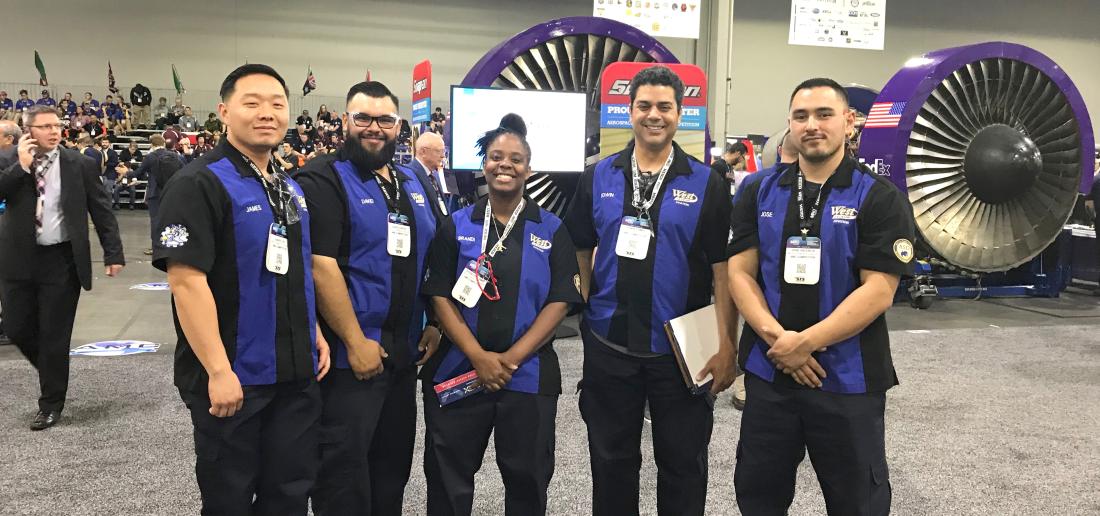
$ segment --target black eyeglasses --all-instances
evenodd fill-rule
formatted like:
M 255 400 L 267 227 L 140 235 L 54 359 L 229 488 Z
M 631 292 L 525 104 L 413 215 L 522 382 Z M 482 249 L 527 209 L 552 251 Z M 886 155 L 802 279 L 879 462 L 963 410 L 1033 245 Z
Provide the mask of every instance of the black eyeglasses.
M 353 122 L 355 126 L 362 128 L 369 128 L 371 124 L 376 122 L 381 129 L 391 129 L 399 122 L 400 118 L 397 114 L 392 114 L 376 116 L 372 116 L 364 113 L 354 112 L 349 112 L 348 116 Z

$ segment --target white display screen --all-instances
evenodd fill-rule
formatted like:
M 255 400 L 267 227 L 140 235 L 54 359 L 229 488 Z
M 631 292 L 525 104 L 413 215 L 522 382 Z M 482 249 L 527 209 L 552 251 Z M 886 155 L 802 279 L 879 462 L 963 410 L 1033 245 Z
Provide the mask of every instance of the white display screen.
M 583 172 L 585 165 L 586 93 L 501 89 L 452 86 L 450 127 L 451 139 L 450 153 L 452 168 L 458 170 L 482 170 L 482 161 L 475 143 L 486 132 L 499 126 L 501 118 L 510 112 L 523 118 L 528 130 L 527 139 L 532 151 L 531 172 Z

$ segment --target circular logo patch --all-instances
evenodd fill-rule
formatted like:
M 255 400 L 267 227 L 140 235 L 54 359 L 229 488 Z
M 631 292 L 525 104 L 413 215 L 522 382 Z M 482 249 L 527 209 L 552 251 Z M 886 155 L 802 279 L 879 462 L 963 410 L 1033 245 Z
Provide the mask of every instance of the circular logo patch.
M 903 263 L 907 263 L 911 262 L 914 256 L 914 250 L 913 245 L 908 239 L 897 239 L 893 245 L 893 251 L 896 257 Z

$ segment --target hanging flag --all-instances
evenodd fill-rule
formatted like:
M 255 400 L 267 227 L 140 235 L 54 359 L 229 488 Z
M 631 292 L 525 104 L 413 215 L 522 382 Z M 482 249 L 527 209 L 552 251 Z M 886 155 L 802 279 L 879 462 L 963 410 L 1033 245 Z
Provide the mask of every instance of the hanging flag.
M 113 70 L 110 61 L 108 63 L 108 90 L 113 94 L 117 95 L 120 93 L 118 88 L 117 88 L 115 79 L 113 74 Z
M 316 80 L 314 75 L 312 72 L 311 67 L 307 67 L 307 76 L 305 82 L 303 86 L 303 96 L 307 95 L 312 91 L 316 89 Z
M 175 89 L 178 95 L 182 95 L 185 91 L 181 81 L 177 70 L 174 64 L 171 65 L 172 69 L 173 81 Z
M 40 86 L 48 86 L 48 82 L 44 65 L 37 50 L 35 50 L 34 53 L 35 62 L 35 66 L 40 76 L 39 82 Z

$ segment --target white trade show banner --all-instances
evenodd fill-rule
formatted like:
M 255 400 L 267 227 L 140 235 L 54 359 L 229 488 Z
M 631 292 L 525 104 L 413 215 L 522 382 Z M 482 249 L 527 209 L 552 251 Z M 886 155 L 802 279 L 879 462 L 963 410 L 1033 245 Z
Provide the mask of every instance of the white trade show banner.
M 789 44 L 875 50 L 884 50 L 886 0 L 792 0 L 791 4 Z
M 703 0 L 672 1 L 631 0 L 594 0 L 593 15 L 615 20 L 634 27 L 654 37 L 671 37 L 695 39 L 699 37 L 700 15 Z

